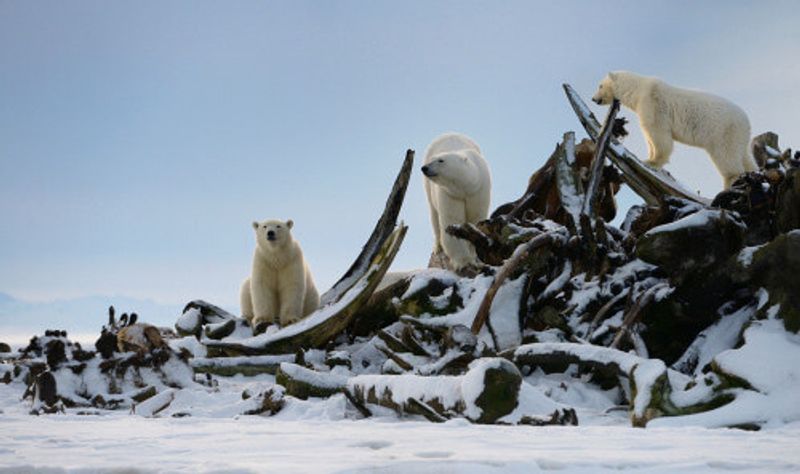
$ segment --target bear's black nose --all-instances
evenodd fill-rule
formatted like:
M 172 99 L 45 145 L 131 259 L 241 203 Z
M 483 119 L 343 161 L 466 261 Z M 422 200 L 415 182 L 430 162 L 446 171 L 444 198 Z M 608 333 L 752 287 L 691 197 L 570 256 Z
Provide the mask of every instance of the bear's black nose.
M 426 165 L 421 168 L 422 173 L 426 176 L 430 176 L 429 177 L 433 174 L 429 167 Z
M 267 239 L 270 240 L 275 240 L 275 232 L 271 230 L 267 232 Z
M 601 100 L 597 98 L 592 98 L 592 101 L 599 105 L 601 105 Z

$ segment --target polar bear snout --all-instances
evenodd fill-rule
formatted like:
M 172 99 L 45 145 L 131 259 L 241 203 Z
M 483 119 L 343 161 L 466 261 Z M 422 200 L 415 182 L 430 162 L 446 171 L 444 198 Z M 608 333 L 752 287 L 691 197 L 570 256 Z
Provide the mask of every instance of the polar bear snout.
M 436 173 L 427 165 L 423 166 L 422 166 L 421 170 L 423 174 L 427 177 L 431 177 L 436 176 Z
M 275 231 L 271 230 L 268 230 L 266 236 L 267 236 L 267 240 L 273 241 L 276 240 L 276 235 Z
M 591 100 L 595 103 L 599 105 L 602 105 L 602 100 L 598 97 L 595 96 L 594 98 L 593 96 Z

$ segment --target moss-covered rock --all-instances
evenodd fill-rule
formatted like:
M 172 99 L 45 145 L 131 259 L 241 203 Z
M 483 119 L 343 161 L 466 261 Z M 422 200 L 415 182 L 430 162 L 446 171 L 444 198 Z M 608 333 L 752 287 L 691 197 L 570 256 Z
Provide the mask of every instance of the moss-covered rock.
M 800 169 L 795 168 L 787 171 L 785 178 L 778 188 L 775 207 L 775 227 L 778 232 L 788 232 L 795 229 L 800 229 Z
M 704 209 L 674 222 L 656 227 L 647 232 L 637 241 L 636 256 L 646 262 L 659 266 L 675 280 L 682 280 L 690 272 L 701 271 L 721 262 L 743 247 L 745 227 L 735 215 L 724 210 Z
M 788 233 L 779 235 L 772 241 L 743 255 L 731 258 L 725 269 L 725 277 L 729 278 L 736 284 L 749 286 L 754 291 L 763 287 L 769 294 L 769 308 L 778 304 L 777 317 L 783 320 L 786 329 L 792 332 L 800 332 L 800 279 L 798 275 L 800 271 L 800 230 L 795 230 Z
M 511 362 L 505 359 L 495 358 L 496 363 L 483 371 L 483 392 L 475 399 L 475 405 L 482 410 L 482 414 L 476 421 L 480 423 L 493 423 L 512 412 L 517 406 L 522 377 L 516 366 Z

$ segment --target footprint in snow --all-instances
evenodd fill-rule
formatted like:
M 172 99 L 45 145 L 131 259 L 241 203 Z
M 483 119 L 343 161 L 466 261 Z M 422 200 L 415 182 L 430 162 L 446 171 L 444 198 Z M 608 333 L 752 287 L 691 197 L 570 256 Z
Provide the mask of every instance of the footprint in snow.
M 414 453 L 417 457 L 433 459 L 431 458 L 447 458 L 453 455 L 455 453 L 444 451 L 426 451 L 422 452 Z
M 376 450 L 382 449 L 391 446 L 393 443 L 385 441 L 365 441 L 367 442 L 362 442 L 350 445 L 352 447 L 364 447 Z

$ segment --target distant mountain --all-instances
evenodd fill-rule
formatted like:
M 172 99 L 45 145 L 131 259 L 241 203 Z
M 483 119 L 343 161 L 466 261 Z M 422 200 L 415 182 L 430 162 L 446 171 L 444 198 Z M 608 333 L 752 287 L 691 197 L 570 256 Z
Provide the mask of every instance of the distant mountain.
M 123 313 L 137 312 L 140 321 L 160 326 L 172 326 L 182 310 L 182 306 L 176 305 L 160 304 L 150 300 L 113 296 L 96 296 L 59 300 L 48 302 L 29 302 L 17 299 L 5 293 L 0 293 L 0 342 L 27 340 L 34 335 L 41 334 L 46 329 L 62 329 L 71 334 L 83 334 L 84 338 L 95 337 L 108 319 L 108 307 L 114 305 L 118 317 Z

